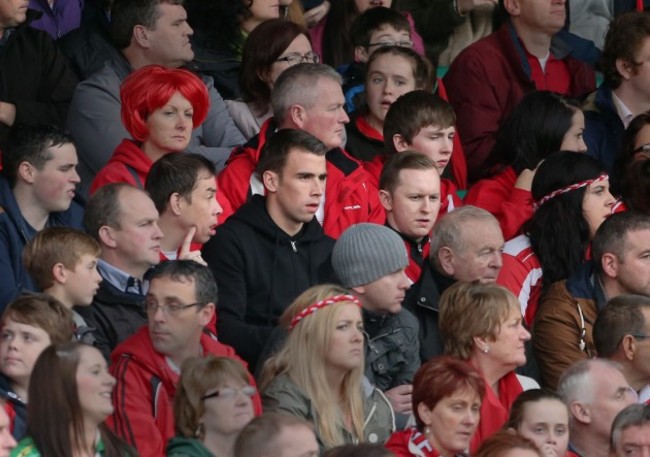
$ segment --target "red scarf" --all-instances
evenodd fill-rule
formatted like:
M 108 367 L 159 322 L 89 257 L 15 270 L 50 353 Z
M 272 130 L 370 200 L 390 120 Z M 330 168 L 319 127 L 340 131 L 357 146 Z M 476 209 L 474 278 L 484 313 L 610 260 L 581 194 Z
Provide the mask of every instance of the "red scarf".
M 398 457 L 440 457 L 440 455 L 428 441 L 425 435 L 414 427 L 409 429 L 398 431 L 392 434 L 385 447 L 392 452 Z
M 499 393 L 498 397 L 489 385 L 487 385 L 486 394 L 483 400 L 480 413 L 481 417 L 478 427 L 471 441 L 470 448 L 472 456 L 484 441 L 502 428 L 508 418 L 510 409 L 514 401 L 523 389 L 513 370 L 501 378 L 498 383 Z

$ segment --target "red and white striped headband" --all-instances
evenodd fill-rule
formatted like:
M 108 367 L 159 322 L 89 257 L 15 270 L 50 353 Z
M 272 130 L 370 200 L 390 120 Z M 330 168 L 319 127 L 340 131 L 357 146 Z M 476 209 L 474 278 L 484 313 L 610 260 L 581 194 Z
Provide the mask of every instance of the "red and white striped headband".
M 292 320 L 290 325 L 289 330 L 291 330 L 302 320 L 306 317 L 314 313 L 318 310 L 324 307 L 340 302 L 350 302 L 355 304 L 360 307 L 362 306 L 360 302 L 355 296 L 347 294 L 349 295 L 338 295 L 322 300 L 310 305 L 306 308 L 294 316 Z
M 554 191 L 548 194 L 543 197 L 533 205 L 535 210 L 539 209 L 541 206 L 550 200 L 560 195 L 582 188 L 587 186 L 595 182 L 599 182 L 609 178 L 608 174 L 604 173 L 593 179 L 588 179 L 565 187 Z

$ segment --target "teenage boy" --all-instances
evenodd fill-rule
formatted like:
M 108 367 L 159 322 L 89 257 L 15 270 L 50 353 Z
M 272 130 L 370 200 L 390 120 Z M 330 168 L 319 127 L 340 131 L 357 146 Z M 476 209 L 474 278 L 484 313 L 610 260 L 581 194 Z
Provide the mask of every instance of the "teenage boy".
M 43 230 L 27 244 L 23 252 L 23 261 L 26 269 L 34 281 L 37 287 L 46 294 L 53 297 L 72 311 L 75 324 L 75 334 L 78 340 L 92 345 L 95 341 L 91 329 L 86 322 L 72 307 L 77 306 L 90 306 L 102 280 L 97 268 L 97 264 L 101 251 L 99 244 L 90 236 L 80 231 L 66 227 L 51 227 Z
M 441 205 L 439 215 L 443 215 L 462 205 L 462 201 L 457 194 L 457 189 L 453 181 L 446 177 L 449 171 L 447 167 L 450 163 L 454 147 L 455 125 L 456 119 L 453 109 L 450 104 L 438 96 L 426 91 L 417 90 L 406 94 L 402 96 L 392 104 L 386 116 L 384 126 L 384 143 L 386 154 L 375 158 L 366 168 L 372 176 L 378 177 L 388 157 L 409 150 L 421 153 L 432 159 L 441 177 L 440 189 Z
M 77 228 L 82 227 L 83 208 L 73 200 L 76 187 L 80 179 L 75 169 L 77 164 L 77 155 L 71 137 L 60 128 L 42 125 L 14 127 L 2 152 L 2 177 L 0 177 L 0 311 L 23 290 L 36 290 L 33 283 L 22 263 L 22 252 L 26 242 L 47 226 L 69 226 Z
M 214 165 L 206 158 L 197 154 L 167 154 L 154 163 L 147 176 L 145 187 L 160 215 L 158 224 L 163 233 L 163 237 L 160 241 L 161 251 L 161 260 L 193 260 L 206 266 L 200 255 L 200 249 L 214 234 L 222 208 L 217 200 L 217 187 Z
M 73 330 L 74 324 L 71 311 L 51 296 L 43 294 L 24 295 L 8 305 L 4 312 L 0 321 L 1 328 L 0 349 L 0 395 L 7 403 L 5 407 L 12 420 L 12 434 L 18 441 L 27 434 L 27 415 L 26 406 L 29 381 L 33 367 L 38 357 L 49 345 L 65 343 L 73 339 Z

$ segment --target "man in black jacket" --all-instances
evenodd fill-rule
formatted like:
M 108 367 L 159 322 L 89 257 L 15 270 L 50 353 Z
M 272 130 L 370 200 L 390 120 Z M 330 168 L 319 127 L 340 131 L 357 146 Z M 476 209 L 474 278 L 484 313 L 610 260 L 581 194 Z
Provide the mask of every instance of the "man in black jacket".
M 28 27 L 29 22 L 39 17 L 39 12 L 28 9 L 28 0 L 8 0 L 0 2 L 0 66 L 1 70 L 0 87 L 0 141 L 4 141 L 10 128 L 15 124 L 28 123 L 39 123 L 63 126 L 69 104 L 78 80 L 69 67 L 68 62 L 47 33 Z
M 152 200 L 144 191 L 123 183 L 113 183 L 100 188 L 88 201 L 84 218 L 84 225 L 89 234 L 99 242 L 102 250 L 97 267 L 103 279 L 91 306 L 76 309 L 95 330 L 97 345 L 107 359 L 112 351 L 117 345 L 130 336 L 141 326 L 147 323 L 147 315 L 144 306 L 144 298 L 147 291 L 148 283 L 144 278 L 146 272 L 153 266 L 160 262 L 160 244 L 162 237 L 162 232 L 158 226 L 159 215 Z
M 249 363 L 250 370 L 254 371 L 258 358 L 281 314 L 297 296 L 309 287 L 331 280 L 329 258 L 334 241 L 325 235 L 316 217 L 325 189 L 327 147 L 319 140 L 307 132 L 293 129 L 282 129 L 273 135 L 265 145 L 256 171 L 265 188 L 266 196 L 254 195 L 250 201 L 242 206 L 222 225 L 217 228 L 215 236 L 203 246 L 202 255 L 214 274 L 218 285 L 217 330 L 220 341 L 233 347 L 239 355 Z

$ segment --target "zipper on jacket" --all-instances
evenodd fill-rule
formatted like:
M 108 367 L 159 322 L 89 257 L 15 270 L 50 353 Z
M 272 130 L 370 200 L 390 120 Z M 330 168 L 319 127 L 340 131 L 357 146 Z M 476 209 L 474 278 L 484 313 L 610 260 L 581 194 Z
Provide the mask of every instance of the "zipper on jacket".
M 290 243 L 295 254 L 296 253 L 298 252 L 296 245 L 296 242 L 294 241 L 290 241 Z

